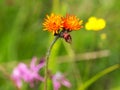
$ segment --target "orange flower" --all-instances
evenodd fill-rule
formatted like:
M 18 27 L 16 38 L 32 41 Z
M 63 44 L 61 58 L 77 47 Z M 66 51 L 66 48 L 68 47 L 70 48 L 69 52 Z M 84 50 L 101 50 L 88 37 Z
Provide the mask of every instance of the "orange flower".
M 52 13 L 49 17 L 47 14 L 47 19 L 46 17 L 44 24 L 43 22 L 44 30 L 48 30 L 48 31 L 53 33 L 54 34 L 60 33 L 59 32 L 59 30 L 63 27 L 62 24 L 63 24 L 62 17 L 58 15 L 56 15 Z
M 67 30 L 71 31 L 74 30 L 78 30 L 83 27 L 82 24 L 83 21 L 77 18 L 76 16 L 66 15 L 65 19 L 64 17 L 63 20 L 63 27 Z

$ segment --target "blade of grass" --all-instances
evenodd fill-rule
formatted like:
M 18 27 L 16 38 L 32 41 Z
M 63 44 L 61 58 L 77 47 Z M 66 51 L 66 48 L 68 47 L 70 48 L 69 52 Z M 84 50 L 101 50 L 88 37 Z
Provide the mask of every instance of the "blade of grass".
M 120 64 L 116 64 L 112 66 L 111 66 L 100 72 L 87 81 L 81 85 L 79 86 L 78 90 L 85 90 L 87 88 L 96 81 L 100 78 L 109 73 L 115 70 L 120 68 Z

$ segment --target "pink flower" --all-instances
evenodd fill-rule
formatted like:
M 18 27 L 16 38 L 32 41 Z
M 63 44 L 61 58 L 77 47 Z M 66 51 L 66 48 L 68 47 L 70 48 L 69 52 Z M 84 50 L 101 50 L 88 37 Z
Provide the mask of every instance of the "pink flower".
M 38 58 L 34 57 L 31 62 L 30 66 L 29 68 L 26 64 L 22 63 L 19 63 L 17 67 L 15 67 L 13 71 L 12 76 L 11 76 L 14 81 L 19 88 L 23 87 L 22 86 L 22 80 L 23 80 L 28 83 L 29 83 L 32 88 L 34 85 L 34 81 L 39 81 L 37 80 L 42 81 L 44 81 L 44 78 L 43 77 L 39 75 L 39 71 L 43 66 L 44 68 L 45 62 L 43 61 L 41 62 L 37 65 L 35 64 L 37 60 L 37 59 Z
M 69 88 L 71 87 L 71 83 L 59 72 L 57 72 L 52 78 L 53 86 L 54 90 L 60 90 L 58 89 L 62 86 L 60 85 L 63 85 Z

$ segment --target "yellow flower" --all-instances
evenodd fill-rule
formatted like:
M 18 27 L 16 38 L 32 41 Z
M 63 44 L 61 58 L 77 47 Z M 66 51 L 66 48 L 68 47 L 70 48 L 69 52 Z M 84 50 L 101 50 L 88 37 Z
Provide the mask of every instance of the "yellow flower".
M 92 30 L 97 31 L 101 30 L 105 28 L 106 24 L 105 20 L 101 18 L 91 17 L 90 17 L 88 21 L 85 25 L 85 28 L 88 30 Z
M 108 37 L 107 36 L 105 33 L 102 33 L 100 36 L 101 39 L 104 40 Z
M 104 28 L 106 24 L 104 19 L 98 19 L 98 25 L 99 29 L 103 29 Z
M 63 26 L 65 30 L 69 30 L 70 31 L 74 30 L 78 30 L 83 27 L 82 24 L 83 21 L 77 18 L 76 16 L 66 15 L 67 16 L 63 18 Z
M 90 19 L 89 17 L 87 24 L 86 22 L 85 28 L 88 30 L 93 30 L 91 29 L 95 28 L 97 21 L 96 17 L 91 17 Z
M 62 17 L 58 15 L 56 15 L 52 13 L 49 17 L 47 14 L 47 19 L 46 17 L 44 24 L 43 22 L 44 30 L 48 30 L 48 31 L 53 33 L 54 35 L 56 32 L 56 35 L 63 26 L 63 24 Z

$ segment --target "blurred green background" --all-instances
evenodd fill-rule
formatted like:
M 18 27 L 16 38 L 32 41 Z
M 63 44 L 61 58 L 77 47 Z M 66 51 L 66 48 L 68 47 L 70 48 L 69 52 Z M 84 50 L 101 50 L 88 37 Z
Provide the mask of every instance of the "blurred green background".
M 111 68 L 113 65 L 117 66 L 120 62 L 120 5 L 120 0 L 0 0 L 0 66 L 4 67 L 4 68 L 7 73 L 11 74 L 14 67 L 20 62 L 30 63 L 32 56 L 36 56 L 39 58 L 44 57 L 49 46 L 54 36 L 50 32 L 43 31 L 43 27 L 42 25 L 43 21 L 47 14 L 51 14 L 52 12 L 57 14 L 66 15 L 66 12 L 70 14 L 75 15 L 83 20 L 83 24 L 84 26 L 90 16 L 94 16 L 105 19 L 107 23 L 105 29 L 97 32 L 93 31 L 88 31 L 84 28 L 79 31 L 71 32 L 72 40 L 72 44 L 70 45 L 63 40 L 64 39 L 59 39 L 55 45 L 52 51 L 50 58 L 49 67 L 53 74 L 58 71 L 66 74 L 66 79 L 67 77 L 73 86 L 69 89 L 63 86 L 62 86 L 60 90 L 116 90 L 120 90 L 120 73 L 119 66 L 112 70 Z M 6 77 L 4 71 L 0 68 L 0 90 L 17 90 L 12 84 L 10 80 Z M 38 89 L 30 89 L 28 84 L 24 84 L 22 90 L 43 90 L 41 83 Z M 106 34 L 106 39 L 101 39 L 101 35 L 102 33 Z M 49 81 L 49 90 L 53 90 L 52 87 L 51 81 Z M 104 52 L 97 53 L 102 50 Z M 85 86 L 87 88 L 81 88 Z M 105 68 L 110 68 L 109 70 Z

